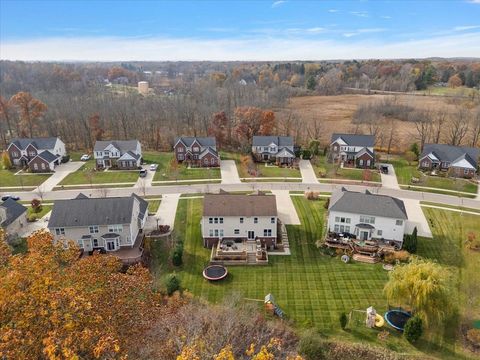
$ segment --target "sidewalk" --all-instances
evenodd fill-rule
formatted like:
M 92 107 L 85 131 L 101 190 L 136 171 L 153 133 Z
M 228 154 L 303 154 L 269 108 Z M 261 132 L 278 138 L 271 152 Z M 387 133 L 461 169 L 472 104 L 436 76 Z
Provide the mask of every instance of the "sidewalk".
M 66 176 L 73 172 L 77 171 L 80 167 L 85 164 L 82 162 L 70 162 L 58 165 L 55 170 L 52 176 L 51 176 L 44 182 L 33 190 L 33 192 L 40 192 L 38 191 L 45 192 L 52 191 L 54 187 L 58 185 Z
M 302 178 L 302 182 L 305 183 L 319 183 L 312 165 L 310 161 L 308 160 L 300 160 L 299 165 L 300 170 Z

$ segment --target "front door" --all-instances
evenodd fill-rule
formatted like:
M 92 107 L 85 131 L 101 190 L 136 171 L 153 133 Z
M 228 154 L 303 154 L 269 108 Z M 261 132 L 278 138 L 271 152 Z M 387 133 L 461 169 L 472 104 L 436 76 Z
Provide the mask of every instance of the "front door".
M 92 240 L 90 239 L 84 239 L 83 242 L 84 251 L 89 252 L 93 250 L 92 244 Z
M 107 240 L 107 250 L 110 251 L 114 251 L 115 249 L 115 242 L 113 240 L 109 240 L 108 242 Z
M 364 240 L 368 240 L 368 236 L 369 232 L 367 231 L 361 231 L 361 239 Z
M 255 236 L 254 231 L 248 231 L 248 239 L 252 240 L 253 238 L 254 240 Z

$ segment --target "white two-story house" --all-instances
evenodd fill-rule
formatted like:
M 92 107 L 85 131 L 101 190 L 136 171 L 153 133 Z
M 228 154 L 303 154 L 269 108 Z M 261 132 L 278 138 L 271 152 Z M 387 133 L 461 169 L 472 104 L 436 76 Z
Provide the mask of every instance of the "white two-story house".
M 142 151 L 140 142 L 137 140 L 116 140 L 114 141 L 96 141 L 94 148 L 94 156 L 97 168 L 106 168 L 110 167 L 122 169 L 136 169 L 142 164 Z
M 240 242 L 255 241 L 259 240 L 264 247 L 271 248 L 275 247 L 277 240 L 277 228 L 278 222 L 276 201 L 275 196 L 262 194 L 254 195 L 232 194 L 222 193 L 220 194 L 206 194 L 204 198 L 203 211 L 203 215 L 201 221 L 202 236 L 204 241 L 204 246 L 210 248 L 217 245 L 219 242 L 228 241 Z
M 291 164 L 295 161 L 294 144 L 293 137 L 287 136 L 253 136 L 252 145 L 252 153 L 256 161 L 270 162 L 274 162 L 278 164 Z
M 7 149 L 12 165 L 21 168 L 27 167 L 33 172 L 49 172 L 54 171 L 55 166 L 60 164 L 62 160 L 67 154 L 64 142 L 57 137 L 51 137 L 47 138 L 20 138 L 12 140 Z
M 340 162 L 345 166 L 363 168 L 373 168 L 375 163 L 375 156 L 374 149 L 375 137 L 372 135 L 344 134 L 333 133 L 331 139 L 329 155 L 329 160 L 332 162 Z
M 148 204 L 145 200 L 134 194 L 128 197 L 90 198 L 80 193 L 76 198 L 68 200 L 59 200 L 55 201 L 49 221 L 48 228 L 56 241 L 74 240 L 85 253 L 90 253 L 94 250 L 105 251 L 117 255 L 119 251 L 124 250 L 138 249 L 141 245 L 143 238 L 143 230 L 148 214 L 147 208 Z M 135 251 L 129 253 L 135 254 Z
M 408 219 L 406 210 L 402 200 L 389 196 L 373 194 L 368 191 L 364 193 L 348 191 L 343 188 L 334 192 L 330 200 L 328 216 L 328 232 L 337 234 L 344 233 L 354 234 L 359 240 L 369 240 L 376 239 L 386 241 L 392 241 L 401 247 L 404 237 L 406 222 Z

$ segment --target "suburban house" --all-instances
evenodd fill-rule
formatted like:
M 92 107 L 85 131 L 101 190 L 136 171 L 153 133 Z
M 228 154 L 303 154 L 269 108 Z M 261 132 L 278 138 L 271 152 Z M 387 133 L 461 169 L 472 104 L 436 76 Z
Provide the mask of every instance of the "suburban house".
M 378 240 L 381 242 L 392 242 L 401 247 L 404 236 L 407 217 L 406 209 L 402 200 L 392 197 L 383 195 L 373 194 L 368 191 L 363 192 L 352 192 L 343 188 L 334 192 L 331 197 L 329 205 L 328 218 L 328 230 L 329 234 L 350 234 L 363 241 Z
M 253 156 L 256 161 L 270 162 L 274 162 L 278 164 L 292 164 L 296 158 L 294 150 L 294 144 L 293 137 L 287 136 L 253 136 L 252 147 L 252 152 Z
M 345 166 L 363 168 L 374 168 L 375 158 L 374 147 L 375 139 L 374 135 L 341 134 L 333 133 L 331 139 L 329 157 L 329 161 L 334 162 L 338 162 Z
M 419 168 L 425 170 L 434 170 L 447 171 L 451 176 L 458 177 L 470 178 L 474 177 L 477 171 L 479 154 L 479 149 L 475 148 L 455 146 L 444 144 L 425 144 L 422 153 L 419 158 Z
M 175 139 L 174 150 L 176 160 L 180 163 L 184 162 L 190 165 L 201 167 L 216 167 L 220 166 L 220 160 L 216 145 L 216 141 L 214 137 L 180 137 Z
M 4 229 L 7 235 L 15 234 L 19 232 L 22 227 L 27 223 L 27 208 L 13 199 L 10 198 L 0 204 L 0 228 Z
M 128 197 L 90 198 L 80 193 L 76 198 L 69 200 L 56 200 L 48 224 L 48 228 L 56 241 L 74 240 L 85 254 L 90 254 L 95 250 L 114 254 L 125 262 L 134 262 L 140 260 L 143 250 L 143 230 L 148 214 L 147 208 L 148 204 L 145 200 L 134 194 Z
M 264 248 L 272 248 L 276 246 L 277 242 L 277 228 L 278 224 L 276 200 L 274 195 L 266 195 L 262 193 L 249 195 L 239 194 L 231 194 L 223 192 L 219 194 L 205 194 L 203 208 L 203 213 L 201 221 L 201 228 L 204 246 L 210 248 L 217 245 L 233 247 L 242 247 L 249 243 L 257 243 Z
M 96 161 L 96 167 L 99 168 L 110 168 L 109 167 L 121 169 L 138 169 L 142 162 L 142 151 L 140 142 L 137 140 L 116 140 L 114 141 L 96 141 L 94 148 L 94 157 Z
M 20 138 L 12 140 L 7 149 L 12 165 L 23 168 L 27 167 L 33 172 L 49 172 L 54 171 L 55 166 L 61 163 L 62 158 L 66 156 L 66 151 L 65 144 L 57 137 L 50 137 L 48 138 Z

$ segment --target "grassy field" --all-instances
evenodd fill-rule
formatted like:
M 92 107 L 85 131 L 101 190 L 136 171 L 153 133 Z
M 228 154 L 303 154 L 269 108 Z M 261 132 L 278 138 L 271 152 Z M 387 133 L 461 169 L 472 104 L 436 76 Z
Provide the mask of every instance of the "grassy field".
M 419 239 L 419 255 L 434 259 L 453 268 L 458 286 L 459 315 L 449 320 L 444 329 L 435 328 L 413 347 L 396 332 L 388 329 L 390 335 L 385 342 L 377 338 L 378 331 L 365 328 L 362 317 L 349 325 L 349 332 L 339 330 L 338 317 L 341 312 L 349 312 L 353 309 L 363 310 L 372 305 L 382 314 L 388 305 L 382 291 L 388 275 L 380 266 L 356 263 L 344 264 L 339 259 L 323 255 L 315 245 L 315 241 L 319 238 L 324 221 L 324 200 L 309 201 L 297 195 L 293 200 L 302 222 L 301 226 L 288 226 L 292 256 L 270 256 L 268 266 L 254 267 L 229 266 L 229 277 L 223 283 L 211 283 L 202 279 L 201 272 L 209 260 L 210 250 L 203 248 L 199 225 L 203 199 L 186 199 L 179 203 L 175 226 L 177 237 L 184 242 L 184 265 L 176 270 L 181 278 L 183 287 L 196 295 L 216 303 L 232 292 L 238 292 L 248 299 L 262 299 L 268 293 L 272 293 L 280 306 L 298 328 L 315 327 L 325 335 L 344 340 L 359 342 L 367 342 L 406 354 L 435 356 L 442 359 L 453 359 L 470 358 L 463 353 L 456 335 L 460 319 L 467 315 L 465 302 L 475 297 L 473 284 L 480 280 L 477 272 L 480 265 L 480 253 L 466 253 L 462 243 L 466 233 L 471 230 L 478 232 L 480 228 L 477 216 L 462 215 L 442 210 L 426 209 L 425 213 L 431 222 L 434 239 Z M 158 279 L 173 269 L 166 260 L 163 250 L 155 249 L 158 256 L 155 269 Z M 468 316 L 479 319 L 480 311 L 477 294 L 477 303 L 468 310 Z
M 424 201 L 420 201 L 421 206 L 422 205 L 426 205 L 435 206 L 446 208 L 457 210 L 468 211 L 478 213 L 480 214 L 480 209 L 472 208 L 467 207 L 450 205 L 432 202 Z
M 16 187 L 20 188 L 25 187 L 35 187 L 41 184 L 49 178 L 52 174 L 33 174 L 17 175 L 13 175 L 19 170 L 0 170 L 0 188 L 7 187 Z
M 59 185 L 68 185 L 91 184 L 118 183 L 135 183 L 139 176 L 138 171 L 124 171 L 120 170 L 104 171 L 95 171 L 95 159 L 90 159 L 78 170 L 68 175 L 61 181 Z
M 173 153 L 159 152 L 146 152 L 144 155 L 144 162 L 148 164 L 154 163 L 158 165 L 153 181 L 189 180 L 202 179 L 221 179 L 220 170 L 219 168 L 193 168 L 189 169 L 187 166 L 179 164 L 177 168 L 178 169 L 172 168 L 171 164 L 173 157 Z
M 362 181 L 363 179 L 364 171 L 360 169 L 337 168 L 337 170 L 335 165 L 327 161 L 327 158 L 324 156 L 318 156 L 311 160 L 312 165 L 318 178 L 322 174 L 324 174 L 324 177 L 330 179 L 344 179 Z M 381 182 L 381 175 L 375 170 L 370 171 L 371 177 L 370 181 Z
M 423 95 L 436 95 L 459 96 L 469 96 L 480 97 L 480 91 L 476 89 L 464 87 L 460 87 L 453 88 L 449 87 L 430 87 L 425 90 L 419 90 L 415 92 Z

